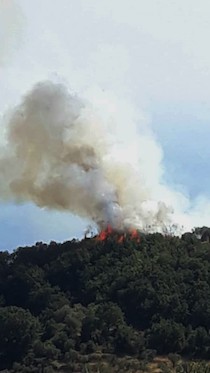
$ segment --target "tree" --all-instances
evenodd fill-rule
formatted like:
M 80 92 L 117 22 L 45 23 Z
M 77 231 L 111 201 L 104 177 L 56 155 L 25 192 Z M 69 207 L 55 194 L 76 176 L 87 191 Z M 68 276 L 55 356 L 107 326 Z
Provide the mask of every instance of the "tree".
M 179 324 L 171 320 L 161 319 L 158 323 L 153 323 L 151 328 L 149 331 L 148 341 L 150 348 L 157 348 L 158 353 L 181 352 L 183 351 L 186 345 L 185 334 L 185 329 L 182 324 Z
M 31 315 L 29 311 L 14 306 L 8 307 L 0 308 L 0 357 L 2 362 L 11 365 L 14 361 L 18 361 L 24 356 L 31 346 L 33 341 L 39 335 L 40 331 L 40 325 L 37 319 Z

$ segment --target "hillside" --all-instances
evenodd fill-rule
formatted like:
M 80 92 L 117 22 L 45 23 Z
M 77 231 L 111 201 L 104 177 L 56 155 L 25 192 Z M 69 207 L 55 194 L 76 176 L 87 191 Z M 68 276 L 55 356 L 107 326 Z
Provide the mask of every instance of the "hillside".
M 49 245 L 39 242 L 33 247 L 18 248 L 14 253 L 0 252 L 0 370 L 7 372 L 46 372 L 142 372 L 146 371 L 167 372 L 209 372 L 207 365 L 195 371 L 195 366 L 186 368 L 185 360 L 210 359 L 210 246 L 207 234 L 202 241 L 195 233 L 186 233 L 181 238 L 157 234 L 145 234 L 137 237 L 133 234 L 122 237 L 113 232 L 100 239 L 95 238 L 59 243 L 51 242 Z M 175 370 L 176 361 L 183 360 Z M 170 359 L 160 358 L 167 355 Z

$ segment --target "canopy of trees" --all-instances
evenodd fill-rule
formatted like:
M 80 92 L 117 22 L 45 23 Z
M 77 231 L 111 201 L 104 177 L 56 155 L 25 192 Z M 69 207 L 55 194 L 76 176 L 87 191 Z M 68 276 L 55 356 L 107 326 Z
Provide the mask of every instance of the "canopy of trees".
M 208 359 L 210 355 L 210 246 L 208 235 L 198 228 L 192 233 L 185 233 L 181 238 L 156 234 L 142 234 L 140 242 L 128 238 L 119 243 L 113 233 L 104 241 L 99 241 L 95 238 L 78 241 L 74 240 L 60 244 L 52 242 L 48 245 L 39 243 L 32 247 L 19 248 L 12 253 L 0 252 L 0 370 L 6 369 L 10 372 L 51 372 L 58 371 L 59 364 L 76 362 L 78 356 L 85 358 L 88 354 L 112 354 L 112 356 L 132 356 L 138 359 L 157 355 L 177 354 L 194 359 Z M 73 371 L 69 364 L 69 372 Z

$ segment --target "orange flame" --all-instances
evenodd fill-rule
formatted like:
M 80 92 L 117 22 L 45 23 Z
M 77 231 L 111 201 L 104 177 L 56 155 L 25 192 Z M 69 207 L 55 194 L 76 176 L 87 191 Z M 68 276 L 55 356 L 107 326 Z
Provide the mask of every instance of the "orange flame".
M 135 241 L 139 243 L 140 241 L 140 237 L 138 231 L 135 229 L 134 229 L 131 231 L 131 235 L 130 236 L 132 240 L 137 240 Z
M 114 233 L 116 233 L 116 239 L 117 243 L 123 243 L 126 239 L 127 238 L 131 238 L 129 239 L 133 240 L 138 243 L 140 242 L 140 236 L 137 230 L 135 229 L 133 229 L 125 233 L 121 234 L 118 232 L 114 232 L 114 231 L 110 225 L 108 225 L 106 229 L 102 230 L 99 234 L 96 239 L 99 241 L 104 241 Z
M 123 243 L 124 239 L 125 241 L 126 236 L 127 235 L 123 234 L 121 235 L 120 235 L 117 241 L 119 243 Z
M 113 230 L 111 226 L 109 224 L 106 229 L 101 231 L 99 234 L 97 238 L 100 241 L 105 241 L 113 232 Z

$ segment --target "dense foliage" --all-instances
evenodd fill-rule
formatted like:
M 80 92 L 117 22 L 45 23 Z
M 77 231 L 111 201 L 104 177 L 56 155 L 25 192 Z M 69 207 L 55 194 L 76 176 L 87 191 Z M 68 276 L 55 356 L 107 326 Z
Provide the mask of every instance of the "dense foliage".
M 14 253 L 0 252 L 0 369 L 8 369 L 12 372 L 53 372 L 60 369 L 62 364 L 68 364 L 69 372 L 73 371 L 74 362 L 80 360 L 84 364 L 87 356 L 116 356 L 120 357 L 128 355 L 141 360 L 151 360 L 155 355 L 178 354 L 184 357 L 209 359 L 210 355 L 210 247 L 208 231 L 201 238 L 198 234 L 202 231 L 184 234 L 181 238 L 158 234 L 142 235 L 140 243 L 134 239 L 128 238 L 121 242 L 117 242 L 115 233 L 111 235 L 103 242 L 94 238 L 85 240 L 79 242 L 75 240 L 61 244 L 52 242 L 48 245 L 39 243 L 32 247 L 18 248 Z

